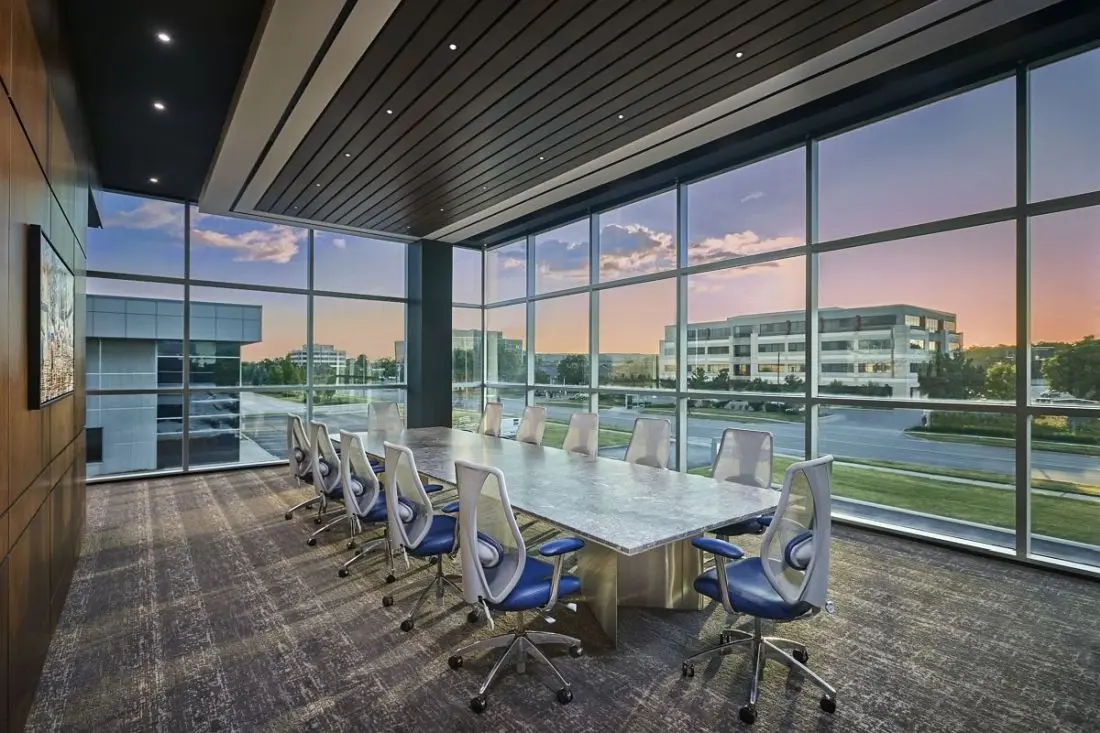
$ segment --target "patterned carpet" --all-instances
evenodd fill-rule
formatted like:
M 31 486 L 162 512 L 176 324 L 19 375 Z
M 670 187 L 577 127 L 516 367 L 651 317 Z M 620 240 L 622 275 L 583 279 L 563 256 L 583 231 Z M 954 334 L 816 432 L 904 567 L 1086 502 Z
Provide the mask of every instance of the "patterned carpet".
M 278 469 L 97 485 L 88 489 L 88 535 L 28 725 L 28 730 L 135 731 L 382 731 L 690 731 L 744 728 L 736 716 L 748 689 L 747 658 L 735 655 L 700 668 L 693 680 L 680 679 L 679 659 L 712 643 L 725 616 L 715 605 L 700 613 L 627 610 L 620 615 L 622 646 L 614 652 L 597 642 L 598 634 L 588 614 L 559 614 L 555 629 L 585 637 L 587 654 L 579 660 L 560 655 L 560 668 L 573 685 L 576 700 L 566 707 L 556 703 L 549 675 L 506 675 L 490 693 L 488 712 L 478 717 L 467 706 L 492 661 L 468 660 L 465 668 L 452 672 L 445 662 L 451 648 L 490 631 L 466 623 L 464 613 L 431 612 L 409 635 L 397 630 L 409 592 L 398 591 L 396 608 L 382 608 L 383 580 L 376 561 L 364 561 L 347 580 L 336 575 L 336 559 L 347 555 L 341 532 L 310 548 L 303 541 L 314 526 L 305 514 L 286 522 L 282 513 L 302 496 Z M 767 669 L 759 705 L 758 731 L 984 731 L 1099 731 L 1100 584 L 855 529 L 836 528 L 831 583 L 837 613 L 786 627 L 782 634 L 806 641 L 812 666 L 838 687 L 838 710 L 833 717 L 818 711 L 816 690 L 773 663 Z

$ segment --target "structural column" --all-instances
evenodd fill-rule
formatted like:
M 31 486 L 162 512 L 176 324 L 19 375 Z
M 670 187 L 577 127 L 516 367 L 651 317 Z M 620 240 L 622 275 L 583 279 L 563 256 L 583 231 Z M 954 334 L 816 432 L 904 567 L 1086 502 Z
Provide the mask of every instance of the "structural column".
M 421 240 L 408 245 L 406 270 L 408 302 L 406 330 L 405 369 L 407 388 L 407 424 L 409 428 L 442 426 L 451 427 L 452 342 L 452 248 L 450 244 L 428 240 Z

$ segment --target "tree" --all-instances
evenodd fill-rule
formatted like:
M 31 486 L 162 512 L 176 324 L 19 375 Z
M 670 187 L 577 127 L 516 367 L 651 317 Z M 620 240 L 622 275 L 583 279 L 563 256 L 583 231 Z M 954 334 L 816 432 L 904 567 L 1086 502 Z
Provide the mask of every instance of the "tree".
M 496 379 L 502 382 L 526 382 L 526 365 L 523 352 L 519 349 L 515 348 L 504 342 L 498 342 L 497 357 L 497 372 Z
M 705 389 L 708 385 L 709 380 L 707 374 L 702 366 L 698 366 L 688 374 L 687 385 L 689 389 Z
M 1100 399 L 1100 341 L 1088 336 L 1059 350 L 1044 364 L 1043 372 L 1053 390 L 1067 393 L 1079 399 L 1094 400 Z
M 477 370 L 477 362 L 475 358 L 475 351 L 471 349 L 454 348 L 452 358 L 452 381 L 460 383 L 463 382 L 480 381 L 480 375 Z
M 388 357 L 383 357 L 373 362 L 373 367 L 381 372 L 381 377 L 391 379 L 397 377 L 397 364 L 396 360 Z
M 921 391 L 929 398 L 938 399 L 968 399 L 978 396 L 985 386 L 985 372 L 959 351 L 948 356 L 938 351 L 932 360 L 922 365 L 918 374 L 918 380 Z
M 987 398 L 998 400 L 1014 400 L 1016 392 L 1015 382 L 1016 378 L 1016 369 L 1015 364 L 1004 362 L 997 362 L 989 367 L 986 371 L 984 393 Z
M 712 379 L 709 386 L 712 389 L 718 391 L 728 391 L 730 388 L 729 368 L 722 368 Z
M 558 363 L 557 368 L 557 378 L 562 384 L 571 385 L 587 384 L 589 380 L 589 363 L 587 355 L 575 354 L 564 356 Z

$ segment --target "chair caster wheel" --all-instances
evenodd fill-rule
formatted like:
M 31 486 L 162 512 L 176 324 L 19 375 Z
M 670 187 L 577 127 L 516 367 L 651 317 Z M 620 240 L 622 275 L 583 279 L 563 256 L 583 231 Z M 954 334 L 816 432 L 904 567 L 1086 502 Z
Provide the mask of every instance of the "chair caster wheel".
M 791 656 L 798 662 L 805 665 L 809 659 L 809 654 L 807 650 L 802 650 L 796 649 L 791 651 Z
M 482 694 L 471 699 L 470 704 L 470 708 L 476 713 L 480 714 L 484 712 L 487 706 L 487 700 Z
M 682 677 L 694 677 L 695 671 L 694 664 L 689 664 L 685 662 L 681 666 Z
M 429 559 L 428 564 L 431 566 L 437 565 L 440 561 L 440 558 L 437 556 L 433 556 Z
M 288 512 L 284 514 L 284 519 L 290 521 L 293 517 L 292 512 Z
M 357 543 L 353 540 L 352 540 L 347 543 L 347 548 L 348 550 L 352 550 L 356 549 L 357 545 Z
M 455 655 L 448 658 L 448 664 L 451 669 L 458 669 L 463 666 L 463 657 Z
M 311 537 L 307 539 L 306 544 L 309 546 L 316 546 L 317 542 L 317 541 L 315 537 Z
M 472 624 L 476 623 L 481 620 L 480 613 L 476 610 L 471 610 L 467 615 L 467 621 Z
M 389 607 L 394 605 L 394 599 L 392 595 L 384 595 L 382 599 L 382 603 L 383 607 Z
M 744 723 L 751 726 L 756 720 L 757 715 L 754 705 L 744 705 L 739 710 L 739 719 Z
M 315 522 L 313 523 L 318 525 L 322 524 L 322 518 L 320 517 L 315 517 L 313 521 Z
M 557 699 L 560 704 L 567 704 L 571 702 L 573 698 L 573 694 L 570 688 L 564 687 L 557 691 Z
M 568 650 L 569 655 L 574 658 L 580 658 L 583 654 L 583 648 L 579 645 L 571 645 Z
M 342 578 L 347 577 L 349 574 L 349 570 L 346 568 L 341 567 L 338 571 L 338 576 Z
M 824 696 L 819 701 L 820 708 L 825 712 L 831 714 L 835 713 L 836 709 L 836 703 L 835 699 Z
M 387 584 L 391 584 L 395 582 L 396 582 L 396 577 L 392 572 L 385 577 L 385 581 Z
M 413 630 L 414 626 L 414 622 L 410 619 L 406 619 L 402 621 L 400 627 L 403 632 L 409 632 Z

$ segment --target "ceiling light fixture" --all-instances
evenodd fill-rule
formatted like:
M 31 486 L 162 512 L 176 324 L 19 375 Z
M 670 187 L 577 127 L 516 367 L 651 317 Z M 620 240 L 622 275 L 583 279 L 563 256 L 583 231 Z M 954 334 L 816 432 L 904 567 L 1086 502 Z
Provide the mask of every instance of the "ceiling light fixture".
M 444 212 L 444 209 L 442 208 L 440 208 L 440 212 Z
M 161 31 L 156 34 L 156 38 L 163 43 L 171 43 L 171 36 L 167 32 Z
M 624 119 L 624 115 L 623 114 L 619 114 L 617 118 L 621 120 Z
M 540 161 L 545 160 L 544 156 L 539 156 L 539 159 Z
M 449 48 L 452 52 L 453 51 L 457 50 L 457 45 L 453 43 L 452 42 L 449 46 Z
M 156 177 L 150 177 L 148 182 L 155 184 L 159 182 L 159 179 Z
M 735 55 L 736 58 L 741 58 L 743 57 L 743 53 L 741 52 L 737 52 Z
M 319 183 L 320 182 L 316 183 L 315 184 L 316 187 L 320 187 L 322 185 Z
M 349 152 L 345 152 L 344 155 L 345 157 L 349 158 L 351 157 L 351 153 Z
M 392 109 L 387 109 L 386 112 L 388 115 L 392 115 L 393 113 Z
M 154 101 L 152 106 L 158 111 L 163 111 L 167 108 L 164 103 L 159 101 Z

